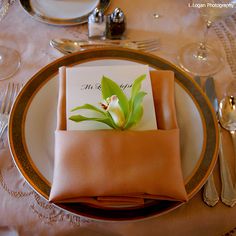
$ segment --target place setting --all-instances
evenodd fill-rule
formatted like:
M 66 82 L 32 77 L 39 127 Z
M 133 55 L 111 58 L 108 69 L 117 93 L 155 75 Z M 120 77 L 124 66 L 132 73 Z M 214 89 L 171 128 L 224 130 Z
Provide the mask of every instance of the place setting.
M 192 210 L 189 214 L 198 218 L 197 207 L 208 216 L 212 212 L 229 211 L 232 217 L 236 199 L 235 176 L 232 158 L 227 155 L 236 150 L 235 133 L 236 122 L 235 99 L 236 94 L 234 78 L 228 80 L 224 90 L 223 96 L 219 96 L 219 76 L 230 59 L 211 47 L 211 38 L 210 31 L 216 30 L 218 24 L 234 14 L 234 9 L 203 7 L 195 10 L 193 2 L 186 4 L 188 11 L 200 11 L 198 20 L 203 19 L 206 23 L 206 31 L 201 32 L 204 40 L 182 47 L 177 45 L 179 53 L 170 60 L 162 58 L 162 47 L 165 42 L 161 36 L 145 35 L 135 38 L 128 37 L 133 20 L 122 3 L 118 4 L 112 1 L 77 1 L 49 0 L 33 1 L 21 1 L 15 6 L 22 9 L 22 15 L 30 22 L 63 32 L 69 27 L 80 27 L 85 24 L 87 39 L 68 37 L 67 33 L 48 38 L 48 50 L 59 53 L 58 59 L 51 61 L 27 78 L 23 84 L 17 74 L 28 67 L 20 67 L 28 57 L 13 60 L 17 65 L 17 69 L 8 76 L 0 77 L 4 84 L 0 94 L 0 154 L 9 148 L 13 163 L 26 185 L 33 191 L 29 193 L 44 210 L 57 209 L 59 213 L 74 216 L 89 225 L 119 223 L 125 228 L 129 221 L 131 225 L 146 222 L 156 222 L 158 227 L 169 217 L 178 220 L 182 213 Z M 39 223 L 44 220 L 51 221 L 47 216 L 43 219 L 30 202 L 30 208 Z M 7 188 L 0 170 L 0 187 L 4 193 Z M 159 8 L 161 21 L 167 16 Z M 224 139 L 229 135 L 226 148 Z M 234 4 L 233 0 L 224 4 Z M 208 4 L 205 0 L 200 4 Z M 215 0 L 210 4 L 218 4 Z M 232 225 L 224 230 L 232 229 Z M 11 201 L 18 200 L 11 197 Z M 153 18 L 153 13 L 148 17 Z
M 181 133 L 182 148 L 181 153 L 182 167 L 185 171 L 184 176 L 184 185 L 189 199 L 201 188 L 214 165 L 218 148 L 218 137 L 215 117 L 204 95 L 190 78 L 179 69 L 173 65 L 157 57 L 127 49 L 109 48 L 97 48 L 99 49 L 87 50 L 82 53 L 75 53 L 63 58 L 59 59 L 43 69 L 24 86 L 13 107 L 9 125 L 9 137 L 10 145 L 14 160 L 19 169 L 29 183 L 40 194 L 49 200 L 51 187 L 53 186 L 53 166 L 55 149 L 53 145 L 54 141 L 54 134 L 58 111 L 56 112 L 58 91 L 60 88 L 60 82 L 58 82 L 58 68 L 62 65 L 66 67 L 78 65 L 78 71 L 87 68 L 91 71 L 95 70 L 94 74 L 98 74 L 96 71 L 99 67 L 101 71 L 99 74 L 109 73 L 113 76 L 119 72 L 112 74 L 109 70 L 123 70 L 128 69 L 127 65 L 133 65 L 147 64 L 146 74 L 150 69 L 159 71 L 166 70 L 175 72 L 175 78 L 172 75 L 172 79 L 175 79 L 176 107 Z M 153 200 L 147 199 L 147 203 L 136 206 L 117 208 L 117 206 L 104 208 L 99 208 L 95 205 L 83 203 L 55 203 L 60 207 L 82 215 L 110 220 L 120 220 L 135 219 L 160 214 L 168 210 L 173 209 L 182 204 L 181 201 L 160 201 L 157 196 L 157 200 Z M 47 117 L 40 126 L 40 122 L 36 127 L 35 121 L 39 107 L 40 107 L 40 114 Z M 185 138 L 189 136 L 199 136 L 199 143 L 193 145 Z M 195 156 L 192 155 L 192 160 L 189 160 L 188 154 L 194 152 Z M 91 84 L 99 83 L 100 76 L 96 81 L 92 81 Z M 186 116 L 187 113 L 192 113 L 192 119 Z M 189 131 L 188 126 L 194 126 L 193 122 L 196 126 Z M 172 198 L 167 196 L 160 196 L 161 200 L 166 198 Z M 97 89 L 92 89 L 91 94 L 95 93 Z M 182 105 L 182 101 L 186 101 L 183 109 Z M 49 143 L 51 148 L 49 151 L 47 147 Z M 36 146 L 45 147 L 40 150 Z M 208 166 L 204 173 L 203 167 Z M 124 77 L 125 73 L 117 77 Z M 123 84 L 132 82 L 124 81 Z M 86 83 L 83 79 L 80 83 Z M 81 97 L 82 101 L 88 102 Z M 13 136 L 16 131 L 17 137 Z M 127 131 L 116 131 L 122 133 Z M 195 179 L 200 179 L 197 183 Z M 142 59 L 137 60 L 138 56 Z M 45 137 L 43 140 L 39 137 Z M 71 183 L 73 185 L 74 177 Z M 45 146 L 45 138 L 47 142 Z M 93 150 L 92 146 L 89 150 Z M 77 77 L 76 72 L 74 76 Z
M 186 140 L 185 150 L 181 151 L 186 154 L 186 162 L 182 165 L 186 170 L 185 177 L 185 185 L 189 188 L 188 192 L 189 198 L 197 192 L 200 184 L 202 185 L 208 173 L 213 166 L 215 161 L 215 154 L 217 151 L 217 138 L 214 117 L 204 117 L 202 122 L 202 112 L 197 106 L 209 108 L 205 100 L 201 106 L 197 103 L 202 103 L 201 99 L 197 101 L 191 99 L 192 94 L 199 93 L 199 97 L 204 97 L 193 83 L 188 85 L 190 78 L 174 66 L 159 58 L 126 49 L 110 48 L 112 43 L 120 43 L 120 40 L 110 41 L 109 47 L 86 50 L 82 53 L 73 54 L 65 58 L 60 59 L 41 70 L 43 74 L 31 79 L 25 86 L 15 104 L 15 109 L 13 106 L 12 113 L 16 108 L 17 119 L 11 118 L 9 124 L 9 137 L 11 149 L 13 154 L 16 158 L 14 159 L 19 169 L 26 179 L 40 194 L 49 199 L 49 194 L 52 182 L 53 170 L 53 158 L 54 154 L 53 145 L 50 151 L 51 155 L 42 161 L 36 156 L 45 156 L 44 152 L 49 150 L 40 150 L 33 146 L 38 145 L 39 137 L 45 135 L 45 133 L 39 134 L 38 126 L 33 125 L 32 123 L 28 125 L 28 121 L 33 122 L 35 114 L 34 106 L 27 107 L 26 111 L 27 113 L 23 114 L 22 103 L 19 103 L 21 108 L 22 120 L 19 117 L 19 112 L 17 108 L 17 101 L 23 100 L 25 105 L 24 95 L 29 98 L 29 105 L 34 103 L 31 97 L 39 96 L 35 101 L 40 102 L 40 97 L 45 98 L 48 102 L 48 90 L 52 96 L 54 94 L 54 104 L 50 104 L 51 110 L 57 113 L 55 109 L 57 105 L 58 83 L 55 78 L 55 73 L 58 73 L 59 65 L 67 66 L 84 64 L 83 61 L 87 61 L 91 68 L 91 63 L 103 65 L 107 63 L 116 66 L 124 64 L 148 64 L 148 70 L 161 69 L 175 71 L 177 81 L 176 83 L 179 100 L 179 119 L 182 120 L 184 128 L 189 123 L 184 114 L 187 111 L 181 109 L 181 100 L 186 100 L 185 108 L 193 111 L 193 113 L 196 117 L 191 121 L 199 124 L 198 129 L 192 130 L 193 135 L 199 135 L 200 141 L 197 145 L 192 145 Z M 74 212 L 78 211 L 82 215 L 98 218 L 112 219 L 123 220 L 146 217 L 162 213 L 183 203 L 180 202 L 159 201 L 157 196 L 157 200 L 147 201 L 146 205 L 138 206 L 131 206 L 133 213 L 130 213 L 130 207 L 120 208 L 116 206 L 105 209 L 94 206 L 79 203 L 75 204 L 57 204 L 61 207 Z M 56 118 L 55 116 L 48 124 L 51 123 L 51 127 L 46 127 L 46 132 L 51 129 L 51 133 L 47 134 L 47 141 L 51 138 L 50 143 L 54 141 L 54 133 Z M 191 184 L 201 171 L 201 166 L 206 158 L 208 164 L 208 168 L 204 175 L 200 174 L 200 181 L 196 184 Z M 24 130 L 17 130 L 17 133 L 23 133 L 27 136 L 20 137 L 17 134 L 17 141 L 11 134 L 11 127 L 22 127 Z M 53 80 L 55 88 L 53 93 L 52 87 L 44 90 L 39 83 L 46 83 L 39 78 L 46 79 L 45 75 L 47 75 L 47 85 L 52 86 Z M 210 118 L 212 121 L 213 132 L 205 130 L 205 122 Z M 193 151 L 196 152 L 196 156 L 189 162 L 187 154 Z M 16 121 L 22 123 L 24 118 L 26 122 L 25 127 L 10 123 Z M 212 142 L 211 150 L 209 151 L 205 147 L 207 142 Z M 18 148 L 22 154 L 22 147 L 26 154 L 19 157 Z M 140 46 L 139 41 L 128 41 L 128 44 L 133 43 Z M 182 139 L 185 139 L 184 132 L 188 133 L 187 127 L 182 133 Z M 31 134 L 36 134 L 40 136 L 35 137 L 35 144 Z M 160 199 L 171 198 L 167 196 L 160 196 Z M 27 129 L 34 126 L 37 130 Z M 81 212 L 80 207 L 87 209 Z M 213 137 L 213 142 L 211 140 L 208 136 Z M 123 58 L 123 60 L 118 60 L 115 58 Z M 141 56 L 140 60 L 134 59 Z M 33 84 L 37 82 L 37 88 Z M 208 152 L 212 154 L 205 156 Z M 187 89 L 187 94 L 183 91 Z M 43 126 L 39 129 L 43 131 Z M 31 166 L 26 166 L 27 162 Z M 29 169 L 29 174 L 25 172 Z M 41 92 L 45 95 L 40 96 Z M 122 212 L 118 215 L 117 216 L 117 212 Z M 28 108 L 30 114 L 28 117 Z M 154 58 L 155 62 L 151 63 Z M 110 58 L 107 62 L 106 58 Z M 44 98 L 41 102 L 45 102 Z M 140 48 L 145 50 L 147 48 Z M 33 166 L 31 163 L 33 159 Z M 147 212 L 141 213 L 145 210 Z M 33 89 L 29 88 L 33 86 Z

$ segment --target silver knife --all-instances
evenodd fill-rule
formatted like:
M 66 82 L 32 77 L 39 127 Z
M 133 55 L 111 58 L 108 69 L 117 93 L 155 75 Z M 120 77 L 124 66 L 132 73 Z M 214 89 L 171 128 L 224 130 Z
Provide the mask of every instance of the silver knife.
M 219 109 L 218 102 L 215 89 L 215 85 L 213 77 L 208 77 L 205 83 L 205 90 L 206 94 L 208 97 L 212 105 L 217 116 L 218 119 L 218 111 Z
M 218 203 L 219 199 L 219 196 L 215 185 L 213 173 L 211 173 L 205 185 L 204 186 L 203 198 L 205 203 L 208 205 L 213 207 L 214 206 Z M 213 78 L 208 78 L 206 83 L 205 84 L 205 89 L 204 89 L 208 97 L 211 102 L 211 104 L 213 104 L 212 102 L 216 96 L 215 97 L 214 91 L 215 93 Z M 212 83 L 213 81 L 213 85 L 212 87 Z
M 194 79 L 201 88 L 201 81 L 200 76 L 195 76 Z
M 236 191 L 233 184 L 231 175 L 228 166 L 227 162 L 224 157 L 223 149 L 222 144 L 222 136 L 221 127 L 218 121 L 219 135 L 219 150 L 220 170 L 221 180 L 222 184 L 221 197 L 222 202 L 227 205 L 233 207 L 236 202 Z M 213 107 L 216 114 L 218 120 L 218 111 L 219 107 L 215 89 L 214 79 L 212 77 L 208 77 L 205 83 L 205 91 Z

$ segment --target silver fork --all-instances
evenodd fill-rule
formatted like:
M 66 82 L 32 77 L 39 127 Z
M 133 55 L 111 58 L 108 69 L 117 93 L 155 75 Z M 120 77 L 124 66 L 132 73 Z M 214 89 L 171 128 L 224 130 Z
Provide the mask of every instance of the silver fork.
M 2 1 L 1 5 L 2 4 L 3 4 L 0 12 L 0 21 L 5 17 L 8 11 L 10 6 L 10 2 L 8 1 Z
M 3 99 L 1 104 L 0 111 L 0 139 L 2 139 L 3 134 L 5 130 L 7 127 L 9 118 L 9 114 L 14 101 L 19 91 L 21 86 L 18 84 L 12 83 L 8 83 L 7 87 L 5 91 Z
M 53 39 L 49 42 L 51 46 L 64 54 L 68 54 L 87 49 L 91 48 L 100 47 L 111 47 L 111 46 L 128 48 L 150 52 L 159 49 L 160 45 L 159 39 L 134 40 L 110 40 L 90 41 L 82 41 L 66 39 Z
M 115 41 L 110 40 L 95 42 L 97 41 L 79 42 L 80 47 L 97 46 L 117 46 L 130 48 L 142 50 L 148 50 L 146 51 L 153 50 L 159 48 L 159 41 L 156 39 L 148 39 L 144 40 L 113 40 Z

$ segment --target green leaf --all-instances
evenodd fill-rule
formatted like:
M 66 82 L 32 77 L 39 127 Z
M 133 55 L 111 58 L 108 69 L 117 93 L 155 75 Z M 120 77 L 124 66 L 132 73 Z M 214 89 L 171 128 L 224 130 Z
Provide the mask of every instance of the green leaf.
M 118 97 L 120 106 L 124 113 L 125 117 L 129 116 L 128 115 L 129 109 L 129 102 L 126 96 L 122 90 L 117 83 L 116 83 L 110 79 L 104 76 L 103 77 L 101 81 L 101 88 L 103 99 L 108 99 L 106 98 L 113 96 L 111 95 L 115 95 Z
M 115 127 L 113 123 L 113 121 L 109 118 L 111 117 L 105 118 L 93 118 L 87 117 L 80 115 L 76 115 L 69 117 L 69 119 L 76 122 L 91 121 L 95 121 L 103 123 L 109 126 L 114 129 L 117 129 L 116 125 Z
M 104 115 L 105 117 L 107 114 L 107 113 L 96 107 L 90 104 L 84 104 L 84 105 L 76 107 L 71 110 L 71 112 L 84 109 L 95 111 L 100 113 Z
M 139 92 L 138 92 L 134 98 L 133 102 L 133 106 L 128 118 L 128 120 L 125 126 L 125 129 L 127 129 L 129 128 L 140 121 L 142 117 L 143 113 L 143 109 L 142 104 L 144 96 L 148 93 L 141 91 Z
M 135 114 L 134 114 L 125 127 L 125 129 L 128 129 L 138 123 L 141 119 L 143 115 L 143 107 L 141 106 L 139 106 L 136 110 Z
M 134 104 L 133 102 L 134 106 L 134 112 L 136 108 L 137 107 L 139 106 L 142 105 L 143 99 L 146 94 L 147 96 L 147 93 L 142 91 L 138 92 L 139 93 L 135 96 L 134 100 Z
M 142 81 L 146 78 L 146 74 L 144 74 L 140 76 L 133 82 L 131 93 L 131 96 L 129 101 L 130 113 L 128 118 L 127 123 L 125 127 L 127 129 L 129 128 L 140 120 L 143 114 L 143 110 L 142 108 L 142 112 L 138 110 L 140 110 L 141 109 L 137 107 L 142 104 L 143 98 L 146 94 L 145 92 L 140 92 L 141 86 Z M 136 118 L 140 117 L 139 118 L 139 119 Z
M 133 82 L 131 93 L 130 102 L 132 103 L 135 97 L 140 90 L 141 89 L 141 85 L 142 81 L 146 78 L 146 74 L 144 74 L 140 76 Z

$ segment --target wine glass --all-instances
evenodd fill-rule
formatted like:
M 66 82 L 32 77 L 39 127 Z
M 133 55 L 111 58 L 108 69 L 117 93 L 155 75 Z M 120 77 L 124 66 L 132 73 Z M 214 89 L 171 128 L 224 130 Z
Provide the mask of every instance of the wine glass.
M 19 54 L 16 50 L 0 45 L 0 80 L 3 80 L 8 78 L 12 76 L 18 69 L 20 65 L 20 58 Z M 10 4 L 10 0 L 0 0 L 0 21 L 4 18 L 8 11 Z
M 212 75 L 219 71 L 222 66 L 224 60 L 223 59 L 222 55 L 208 44 L 208 34 L 209 30 L 214 22 L 228 16 L 233 14 L 236 10 L 235 8 L 236 0 L 217 0 L 219 1 L 211 0 L 202 0 L 197 2 L 201 6 L 199 9 L 202 17 L 206 23 L 206 28 L 203 37 L 202 41 L 198 43 L 192 43 L 187 45 L 182 48 L 178 57 L 177 58 L 180 65 L 185 71 L 189 72 L 194 75 L 203 76 L 207 76 Z

